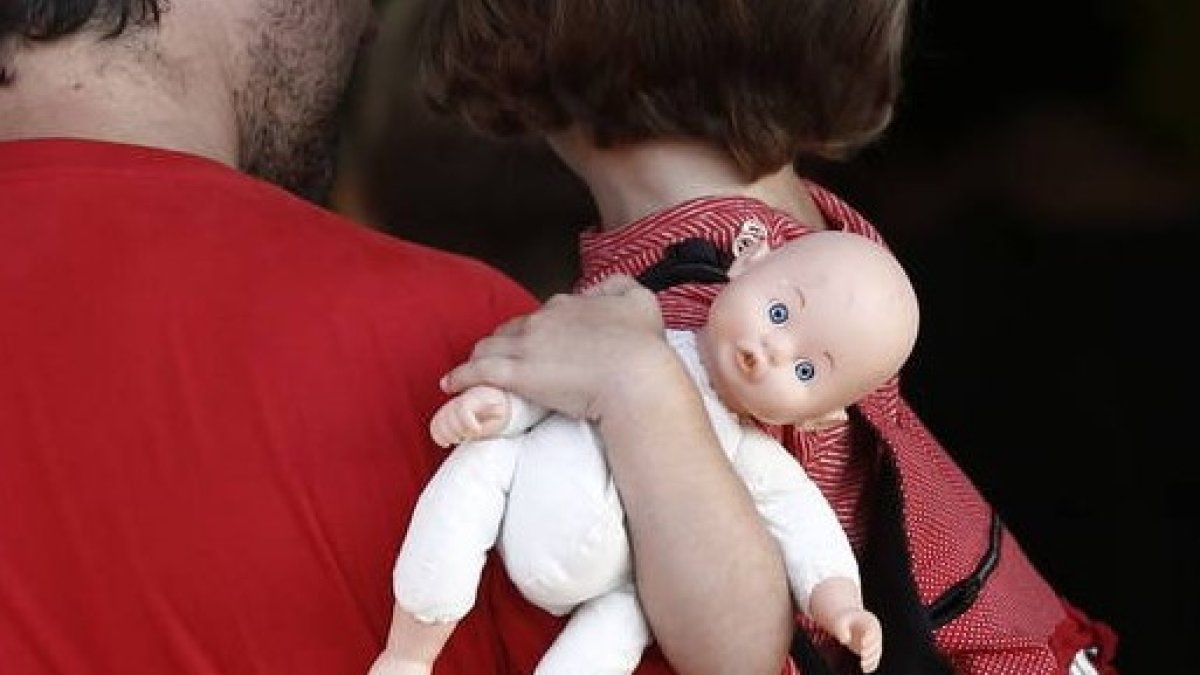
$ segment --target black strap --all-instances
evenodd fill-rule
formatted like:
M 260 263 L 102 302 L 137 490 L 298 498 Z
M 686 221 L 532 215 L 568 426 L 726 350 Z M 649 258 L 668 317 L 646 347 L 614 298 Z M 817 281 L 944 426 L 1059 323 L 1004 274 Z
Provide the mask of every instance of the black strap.
M 803 629 L 798 628 L 794 631 L 790 651 L 790 656 L 802 675 L 834 675 L 833 671 L 816 649 L 808 635 Z
M 733 259 L 733 255 L 718 248 L 713 242 L 699 238 L 688 238 L 668 246 L 664 251 L 662 259 L 639 274 L 636 279 L 644 286 L 656 293 L 676 285 L 687 283 L 724 283 L 728 281 L 726 273 Z
M 920 600 L 912 572 L 903 520 L 903 502 L 898 473 L 891 457 L 887 455 L 881 463 L 868 537 L 860 563 L 865 605 L 876 613 L 883 627 L 884 642 L 883 653 L 877 675 L 953 675 L 953 669 L 938 652 L 933 641 L 931 621 Z
M 892 457 L 884 457 L 878 479 L 873 514 L 868 530 L 868 539 L 860 563 L 865 605 L 876 613 L 884 628 L 884 649 L 877 675 L 953 675 L 953 668 L 938 651 L 933 640 L 933 631 L 960 616 L 970 608 L 1000 561 L 1002 544 L 1003 524 L 994 510 L 990 520 L 988 548 L 971 574 L 952 586 L 926 607 L 922 605 L 914 581 L 903 522 L 903 502 L 898 473 Z M 792 657 L 805 675 L 823 675 L 830 671 L 801 630 L 797 630 L 792 646 Z
M 926 611 L 933 629 L 937 629 L 963 614 L 975 601 L 983 586 L 999 562 L 1003 527 L 999 516 L 993 510 L 990 526 L 989 547 L 972 574 L 953 585 L 928 606 Z

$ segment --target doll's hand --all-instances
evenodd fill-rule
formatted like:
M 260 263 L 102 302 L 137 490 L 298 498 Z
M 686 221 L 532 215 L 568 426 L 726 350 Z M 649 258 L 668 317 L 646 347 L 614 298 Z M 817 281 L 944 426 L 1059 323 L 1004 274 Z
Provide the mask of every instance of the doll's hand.
M 882 652 L 883 642 L 881 624 L 872 613 L 864 609 L 848 610 L 838 616 L 834 623 L 832 633 L 837 640 L 860 657 L 860 665 L 864 673 L 872 672 L 878 667 Z
M 830 577 L 817 584 L 809 596 L 809 614 L 817 623 L 842 644 L 859 656 L 862 670 L 869 673 L 878 667 L 883 648 L 882 629 L 876 616 L 863 608 L 860 590 L 857 581 L 844 577 Z
M 443 390 L 453 393 L 482 384 L 491 385 L 570 416 L 596 421 L 608 411 L 632 399 L 631 394 L 646 392 L 669 368 L 681 369 L 663 334 L 663 324 L 655 296 L 630 277 L 618 274 L 583 295 L 557 295 L 535 312 L 503 324 L 493 335 L 478 342 L 470 359 L 450 372 L 442 381 Z
M 493 437 L 503 430 L 510 417 L 510 403 L 508 395 L 502 390 L 487 385 L 472 387 L 451 399 L 436 411 L 430 423 L 430 432 L 434 441 L 441 447 L 447 447 L 475 439 Z

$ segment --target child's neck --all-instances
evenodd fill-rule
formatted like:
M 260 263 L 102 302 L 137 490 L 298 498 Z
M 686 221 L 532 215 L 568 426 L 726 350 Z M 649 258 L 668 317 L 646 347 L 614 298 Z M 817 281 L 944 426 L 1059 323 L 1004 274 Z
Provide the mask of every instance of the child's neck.
M 602 229 L 616 229 L 655 212 L 698 197 L 743 194 L 751 185 L 740 173 L 736 165 L 723 154 L 705 145 L 671 141 L 658 141 L 607 151 L 595 151 L 580 164 L 581 175 L 595 199 Z
M 795 174 L 789 165 L 777 173 L 752 181 L 747 179 L 728 154 L 707 144 L 693 141 L 665 140 L 648 141 L 612 149 L 596 149 L 575 130 L 550 139 L 551 144 L 567 164 L 587 185 L 596 204 L 602 230 L 615 230 L 653 213 L 695 198 L 711 196 L 743 196 L 759 199 L 806 222 L 823 225 L 818 211 L 805 190 L 798 189 Z

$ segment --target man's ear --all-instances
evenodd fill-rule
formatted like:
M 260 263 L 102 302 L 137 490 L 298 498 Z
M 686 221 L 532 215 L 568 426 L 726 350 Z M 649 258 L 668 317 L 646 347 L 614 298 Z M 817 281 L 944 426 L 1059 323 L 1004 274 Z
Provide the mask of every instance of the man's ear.
M 731 279 L 741 275 L 770 252 L 770 248 L 768 242 L 764 239 L 759 239 L 738 252 L 726 275 Z
M 845 408 L 840 408 L 819 417 L 798 423 L 796 426 L 807 431 L 819 431 L 830 427 L 835 426 L 848 420 L 848 414 Z

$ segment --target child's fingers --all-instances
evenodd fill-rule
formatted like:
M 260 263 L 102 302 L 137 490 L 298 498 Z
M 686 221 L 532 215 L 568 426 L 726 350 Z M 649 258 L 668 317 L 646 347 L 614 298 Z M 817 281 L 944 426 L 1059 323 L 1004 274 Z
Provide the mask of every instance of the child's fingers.
M 514 362 L 510 357 L 482 355 L 456 367 L 446 374 L 439 383 L 443 391 L 450 394 L 459 393 L 470 387 L 480 385 L 488 385 L 503 389 L 511 389 L 514 371 Z
M 600 282 L 584 290 L 582 295 L 589 296 L 599 296 L 603 295 L 612 296 L 624 295 L 634 289 L 641 288 L 641 284 L 632 277 L 624 274 L 614 274 L 604 279 Z
M 528 320 L 528 315 L 521 315 L 507 320 L 494 329 L 492 335 L 495 336 L 510 336 L 519 334 L 524 331 L 524 328 Z
M 471 360 L 487 357 L 511 357 L 517 354 L 518 347 L 516 337 L 494 335 L 480 339 L 472 349 Z

